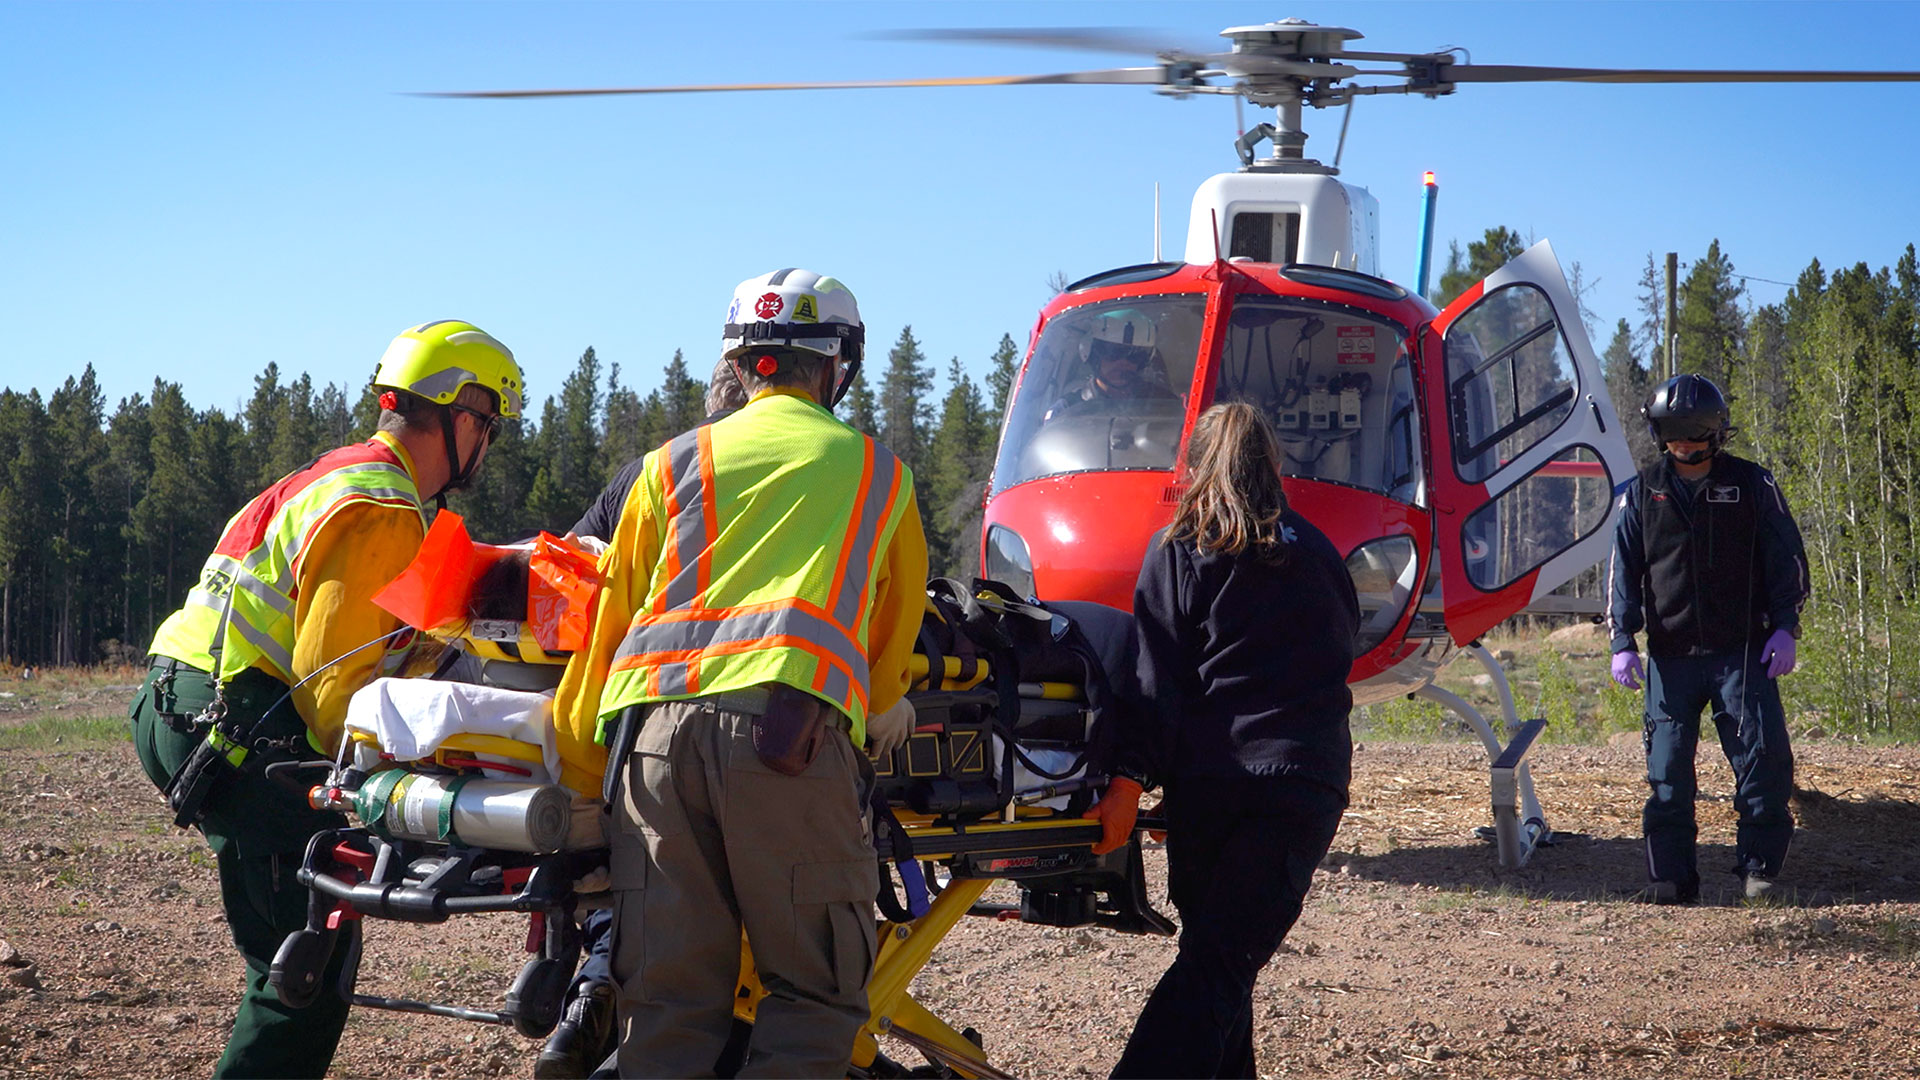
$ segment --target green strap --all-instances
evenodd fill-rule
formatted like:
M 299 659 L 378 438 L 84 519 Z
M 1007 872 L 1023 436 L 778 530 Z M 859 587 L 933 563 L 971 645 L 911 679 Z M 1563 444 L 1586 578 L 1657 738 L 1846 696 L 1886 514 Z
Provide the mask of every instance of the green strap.
M 394 768 L 376 773 L 362 784 L 355 797 L 355 810 L 363 825 L 382 836 L 388 835 L 385 822 L 388 801 L 394 790 L 408 774 L 404 769 Z
M 470 773 L 457 777 L 447 784 L 442 796 L 438 811 L 437 834 L 440 839 L 451 844 L 460 843 L 453 827 L 453 806 L 462 787 L 474 778 Z

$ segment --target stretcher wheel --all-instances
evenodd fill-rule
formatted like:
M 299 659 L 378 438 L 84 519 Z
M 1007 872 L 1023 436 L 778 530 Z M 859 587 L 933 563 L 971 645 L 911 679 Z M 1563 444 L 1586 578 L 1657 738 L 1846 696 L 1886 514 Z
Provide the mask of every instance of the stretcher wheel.
M 312 1004 L 322 990 L 324 973 L 333 951 L 337 931 L 302 929 L 288 935 L 278 950 L 270 966 L 268 982 L 275 990 L 280 1002 L 290 1008 L 305 1008 Z
M 527 961 L 506 995 L 507 1011 L 511 1013 L 515 1030 L 529 1038 L 544 1038 L 555 1028 L 564 1008 L 566 990 L 573 977 L 573 967 L 570 956 L 566 962 L 556 958 L 538 958 Z

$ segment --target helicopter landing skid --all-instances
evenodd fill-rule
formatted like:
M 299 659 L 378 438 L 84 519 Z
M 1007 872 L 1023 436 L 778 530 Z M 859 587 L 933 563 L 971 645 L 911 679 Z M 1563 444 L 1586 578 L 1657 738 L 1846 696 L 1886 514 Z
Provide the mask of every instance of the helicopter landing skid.
M 1488 673 L 1499 698 L 1510 742 L 1503 745 L 1485 716 L 1459 696 L 1431 683 L 1414 692 L 1417 696 L 1438 703 L 1463 719 L 1479 737 L 1489 754 L 1493 833 L 1501 867 L 1513 870 L 1524 865 L 1536 847 L 1553 841 L 1536 797 L 1526 757 L 1547 721 L 1542 717 L 1523 722 L 1518 718 L 1509 682 L 1501 665 L 1484 646 L 1476 642 L 1463 650 L 1477 660 Z

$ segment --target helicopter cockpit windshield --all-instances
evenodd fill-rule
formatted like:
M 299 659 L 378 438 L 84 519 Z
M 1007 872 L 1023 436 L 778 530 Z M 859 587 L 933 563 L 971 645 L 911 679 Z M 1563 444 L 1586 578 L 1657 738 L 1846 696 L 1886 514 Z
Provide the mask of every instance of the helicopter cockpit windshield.
M 1413 377 L 1403 327 L 1373 314 L 1341 305 L 1279 297 L 1242 295 L 1235 300 L 1221 354 L 1215 401 L 1243 400 L 1258 407 L 1270 421 L 1284 453 L 1282 469 L 1288 475 L 1364 488 L 1406 503 L 1420 502 L 1421 457 Z
M 995 491 L 1044 476 L 1093 471 L 1172 469 L 1174 465 L 1205 317 L 1205 294 L 1193 293 L 1106 301 L 1068 310 L 1050 320 L 1037 343 L 1015 396 L 995 466 Z

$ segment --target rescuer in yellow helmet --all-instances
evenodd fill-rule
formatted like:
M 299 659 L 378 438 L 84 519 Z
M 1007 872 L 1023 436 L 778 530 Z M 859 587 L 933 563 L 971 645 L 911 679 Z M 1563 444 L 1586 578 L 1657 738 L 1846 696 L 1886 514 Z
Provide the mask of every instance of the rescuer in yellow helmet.
M 248 967 L 247 984 L 215 1076 L 273 1077 L 324 1076 L 349 1011 L 335 988 L 351 935 L 341 935 L 311 1007 L 295 1010 L 282 1003 L 266 981 L 276 952 L 288 933 L 305 927 L 308 892 L 295 878 L 308 840 L 318 831 L 345 826 L 339 814 L 313 810 L 296 791 L 263 775 L 266 763 L 331 756 L 337 751 L 349 696 L 370 679 L 396 669 L 413 635 L 370 599 L 412 561 L 425 535 L 424 504 L 471 480 L 500 421 L 521 415 L 525 382 L 508 348 L 470 323 L 446 320 L 412 327 L 390 343 L 374 379 L 381 407 L 377 432 L 365 442 L 330 451 L 271 485 L 232 517 L 183 606 L 161 625 L 151 647 L 151 668 L 131 708 L 134 747 L 148 777 L 167 794 L 178 824 L 199 827 L 215 853 L 227 923 Z

